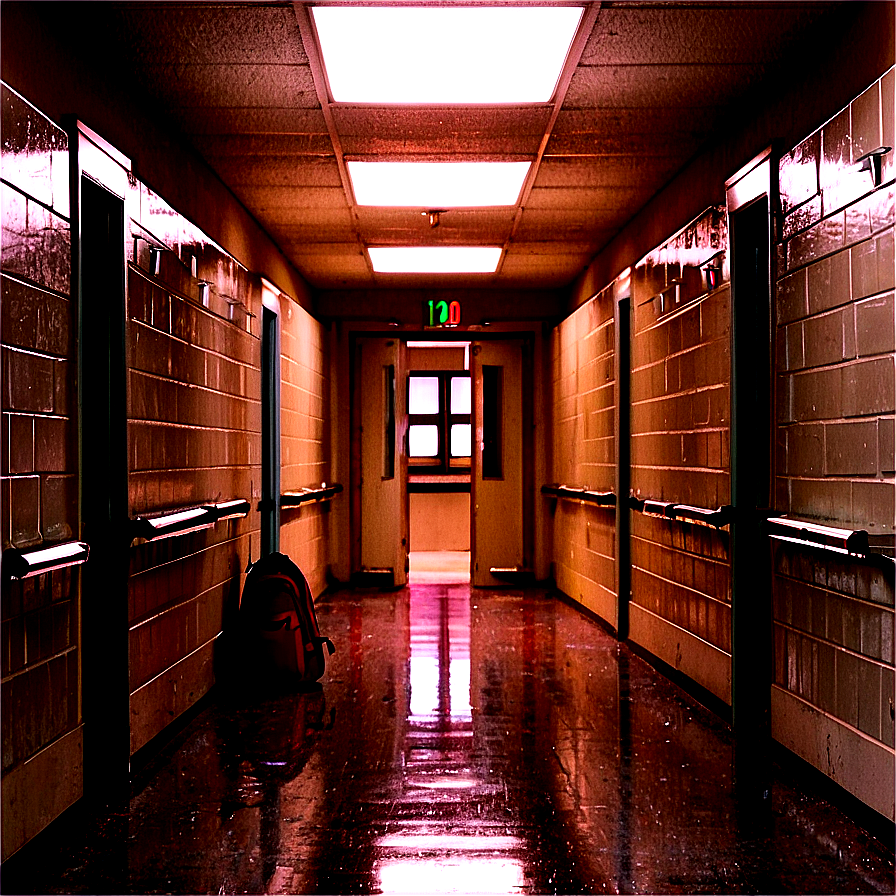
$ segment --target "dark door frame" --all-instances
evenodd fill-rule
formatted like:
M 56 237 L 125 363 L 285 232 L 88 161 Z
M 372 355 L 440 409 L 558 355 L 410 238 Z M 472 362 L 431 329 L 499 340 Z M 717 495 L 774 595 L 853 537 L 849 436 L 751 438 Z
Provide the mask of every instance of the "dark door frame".
M 736 511 L 731 531 L 732 671 L 732 722 L 739 739 L 760 748 L 770 737 L 770 706 L 773 675 L 771 581 L 768 540 L 762 528 L 770 506 L 773 476 L 773 377 L 774 323 L 772 297 L 772 247 L 776 189 L 770 148 L 727 183 L 731 264 L 731 424 L 730 453 L 731 502 Z
M 279 313 L 279 298 L 269 297 L 266 292 L 263 306 L 262 321 L 262 372 L 261 419 L 262 459 L 261 535 L 261 556 L 280 551 L 281 451 L 280 403 L 281 395 L 281 359 Z
M 78 122 L 72 127 L 73 277 L 77 302 L 78 336 L 78 376 L 79 514 L 82 538 L 90 547 L 90 560 L 81 570 L 80 617 L 80 674 L 81 718 L 84 728 L 84 795 L 88 800 L 108 803 L 126 798 L 130 779 L 130 724 L 128 558 L 126 528 L 129 510 L 128 417 L 126 340 L 127 311 L 125 239 L 127 175 L 130 163 Z

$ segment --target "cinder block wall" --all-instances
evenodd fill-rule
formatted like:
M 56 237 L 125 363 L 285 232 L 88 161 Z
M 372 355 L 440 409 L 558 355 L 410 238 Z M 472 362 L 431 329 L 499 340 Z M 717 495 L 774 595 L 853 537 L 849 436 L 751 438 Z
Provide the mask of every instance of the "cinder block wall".
M 555 483 L 602 492 L 615 490 L 615 429 L 614 418 L 616 402 L 615 315 L 612 289 L 607 289 L 578 309 L 554 330 L 552 344 L 553 465 L 551 479 Z M 615 620 L 615 509 L 560 499 L 556 506 L 553 519 L 554 542 L 558 547 L 554 557 L 554 574 L 558 587 L 590 609 L 608 620 Z
M 777 510 L 837 527 L 867 530 L 871 541 L 892 545 L 894 529 L 894 439 L 894 218 L 896 165 L 892 151 L 884 157 L 880 186 L 875 189 L 870 173 L 861 169 L 858 159 L 872 149 L 894 145 L 894 73 L 892 69 L 833 118 L 784 155 L 779 166 L 783 219 L 776 290 Z M 774 736 L 884 814 L 893 817 L 894 767 L 894 596 L 892 561 L 870 564 L 779 543 L 774 552 L 775 679 L 772 720 Z
M 77 470 L 76 320 L 71 295 L 68 136 L 6 85 L 0 85 L 2 108 L 2 297 L 2 422 L 0 488 L 3 548 L 32 549 L 78 537 Z M 2 575 L 2 680 L 0 702 L 2 706 L 3 856 L 7 856 L 81 796 L 81 735 L 78 687 L 78 575 L 62 569 L 19 582 Z
M 724 209 L 713 207 L 634 266 L 632 279 L 631 468 L 632 490 L 637 498 L 689 505 L 712 510 L 729 503 L 730 349 L 729 345 L 730 293 L 725 266 L 715 288 L 709 289 L 701 265 L 729 250 Z M 635 513 L 632 517 L 631 638 L 673 667 L 682 670 L 720 699 L 730 702 L 730 568 L 727 531 Z
M 129 236 L 127 245 L 129 517 L 153 516 L 193 506 L 237 499 L 249 500 L 254 508 L 247 518 L 222 522 L 208 530 L 132 546 L 130 554 L 129 603 L 129 660 L 132 752 L 137 751 L 212 687 L 215 640 L 229 614 L 237 609 L 243 572 L 259 552 L 260 437 L 260 281 L 146 187 L 133 178 L 126 202 Z M 161 254 L 154 270 L 151 256 Z
M 869 150 L 894 144 L 894 71 L 890 70 L 820 128 L 783 155 L 779 166 L 782 220 L 775 247 L 774 511 L 838 528 L 867 530 L 873 548 L 892 558 L 894 531 L 894 238 L 894 153 L 886 155 L 877 187 L 858 161 Z M 894 818 L 894 600 L 893 561 L 884 556 L 867 561 L 772 541 L 769 555 L 755 558 L 772 566 L 774 626 L 773 736 L 883 815 Z M 631 266 L 631 487 L 637 497 L 714 509 L 730 502 L 730 292 L 726 259 L 729 246 L 723 206 L 706 213 Z M 631 519 L 631 640 L 722 699 L 730 702 L 731 623 L 728 531 L 633 512 Z M 613 489 L 612 477 L 597 473 L 606 456 L 585 426 L 584 399 L 591 389 L 588 308 L 599 306 L 607 288 L 571 314 L 553 333 L 554 479 L 559 483 Z M 612 545 L 611 520 L 598 541 L 595 510 L 560 501 L 554 521 L 554 561 L 558 587 L 611 622 L 615 614 L 613 557 L 594 545 Z M 711 288 L 698 280 L 702 263 L 720 251 L 721 280 Z M 612 436 L 612 416 L 594 418 L 601 437 Z
M 330 400 L 328 343 L 323 327 L 300 306 L 289 299 L 281 299 L 281 491 L 292 491 L 331 483 L 329 428 L 327 422 Z M 290 555 L 304 573 L 314 594 L 320 594 L 327 585 L 331 509 L 329 504 L 304 504 L 294 509 L 284 508 L 281 513 L 281 551 Z

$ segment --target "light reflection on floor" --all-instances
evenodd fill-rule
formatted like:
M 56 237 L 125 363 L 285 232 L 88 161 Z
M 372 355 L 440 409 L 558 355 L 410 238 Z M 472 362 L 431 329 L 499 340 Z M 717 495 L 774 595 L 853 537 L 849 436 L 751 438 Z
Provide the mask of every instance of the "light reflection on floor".
M 736 781 L 731 726 L 702 707 L 576 609 L 544 591 L 489 589 L 435 583 L 395 590 L 345 589 L 326 596 L 317 607 L 322 629 L 337 645 L 319 689 L 260 692 L 255 688 L 217 691 L 206 707 L 157 756 L 117 815 L 78 816 L 30 861 L 3 864 L 3 893 L 151 893 L 416 894 L 675 893 L 894 893 L 893 853 L 776 766 L 769 784 L 771 801 L 762 800 Z
M 471 581 L 470 572 L 471 555 L 469 551 L 411 551 L 409 555 L 409 581 L 410 585 L 423 584 L 466 584 Z
M 468 588 L 412 588 L 410 595 L 409 711 L 404 730 L 402 793 L 397 799 L 415 801 L 423 792 L 436 816 L 457 802 L 457 793 L 493 795 L 500 786 L 475 760 L 470 686 L 470 592 Z M 488 810 L 472 823 L 458 824 L 456 819 L 428 822 L 424 831 L 417 819 L 382 822 L 390 831 L 376 840 L 375 876 L 382 894 L 432 893 L 491 894 L 521 892 L 527 880 L 520 857 L 526 845 L 520 838 L 507 832 L 506 819 Z M 425 559 L 433 566 L 449 567 L 450 561 Z

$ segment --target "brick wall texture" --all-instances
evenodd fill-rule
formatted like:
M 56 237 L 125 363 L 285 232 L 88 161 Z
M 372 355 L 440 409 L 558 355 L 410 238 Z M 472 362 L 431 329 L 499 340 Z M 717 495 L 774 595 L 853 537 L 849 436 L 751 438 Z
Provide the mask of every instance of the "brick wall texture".
M 2 262 L 0 289 L 2 348 L 2 436 L 0 440 L 0 512 L 3 548 L 33 548 L 77 538 L 77 449 L 75 365 L 75 320 L 71 289 L 67 135 L 5 85 L 0 90 L 2 105 Z M 63 569 L 19 582 L 2 576 L 2 627 L 0 704 L 2 708 L 2 767 L 4 775 L 79 724 L 77 619 L 78 603 L 77 576 Z
M 614 418 L 616 399 L 614 298 L 610 289 L 577 310 L 554 330 L 552 340 L 552 393 L 554 448 L 551 478 L 553 482 L 600 492 L 613 491 L 615 487 L 615 442 Z M 615 510 L 559 500 L 554 517 L 554 543 L 564 546 L 555 554 L 554 567 L 558 587 L 598 613 L 615 599 Z
M 894 524 L 894 207 L 896 199 L 894 152 L 885 155 L 879 184 L 860 165 L 860 156 L 880 146 L 894 146 L 894 71 L 890 71 L 826 124 L 780 157 L 779 172 L 782 215 L 775 242 L 774 511 L 833 526 L 868 531 L 873 546 L 892 551 Z M 716 509 L 730 501 L 730 299 L 725 208 L 710 210 L 631 267 L 631 485 L 636 497 Z M 774 683 L 851 728 L 891 748 L 894 741 L 893 566 L 888 560 L 867 563 L 813 549 L 773 543 Z M 728 532 L 633 512 L 631 519 L 632 600 L 676 641 L 679 629 L 730 655 L 730 564 Z M 612 490 L 614 372 L 612 300 L 607 289 L 571 314 L 552 332 L 554 482 L 600 490 Z M 583 504 L 560 500 L 553 519 L 557 586 L 593 610 L 614 598 L 613 515 Z M 677 666 L 675 652 L 659 658 Z
M 890 71 L 829 121 L 782 157 L 779 166 L 783 227 L 777 248 L 779 276 L 776 285 L 776 508 L 784 513 L 845 528 L 866 529 L 872 542 L 891 543 L 894 530 L 894 409 L 896 402 L 894 371 L 894 214 L 896 166 L 892 152 L 885 156 L 879 187 L 857 161 L 870 150 L 894 144 L 894 71 Z M 869 566 L 782 544 L 775 549 L 774 592 L 775 684 L 890 748 L 894 747 L 894 597 L 892 564 Z
M 294 491 L 331 482 L 327 417 L 329 406 L 329 362 L 325 334 L 320 324 L 295 302 L 281 300 L 281 487 L 283 491 Z M 281 550 L 291 556 L 305 574 L 313 593 L 318 594 L 326 587 L 330 509 L 328 504 L 306 504 L 293 509 L 283 509 L 281 513 Z

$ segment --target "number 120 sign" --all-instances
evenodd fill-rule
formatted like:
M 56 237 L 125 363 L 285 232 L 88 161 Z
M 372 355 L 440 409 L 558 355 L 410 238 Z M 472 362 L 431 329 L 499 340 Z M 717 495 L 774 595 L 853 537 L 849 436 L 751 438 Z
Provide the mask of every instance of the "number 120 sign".
M 461 321 L 461 306 L 459 301 L 448 302 L 441 300 L 429 300 L 424 303 L 424 327 L 457 327 Z

